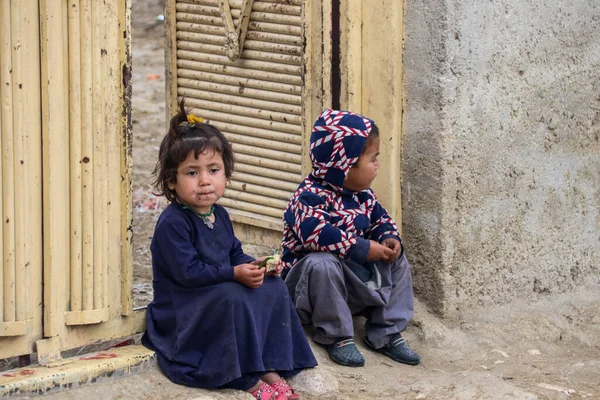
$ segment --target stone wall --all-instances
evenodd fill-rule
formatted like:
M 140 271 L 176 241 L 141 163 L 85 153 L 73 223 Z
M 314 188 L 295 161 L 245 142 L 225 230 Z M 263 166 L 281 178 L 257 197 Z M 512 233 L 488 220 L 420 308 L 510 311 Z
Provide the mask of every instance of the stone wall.
M 520 1 L 418 0 L 406 3 L 404 69 L 406 95 L 402 193 L 403 237 L 413 269 L 416 294 L 438 313 L 454 317 L 473 307 L 507 303 L 517 298 L 526 301 L 584 287 L 600 288 L 600 3 L 594 0 Z

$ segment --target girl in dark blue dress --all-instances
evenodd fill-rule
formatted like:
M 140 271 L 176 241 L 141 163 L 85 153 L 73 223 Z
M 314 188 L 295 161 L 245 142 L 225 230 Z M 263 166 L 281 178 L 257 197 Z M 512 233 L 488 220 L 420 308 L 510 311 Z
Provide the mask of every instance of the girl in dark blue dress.
M 263 259 L 256 260 L 244 253 L 240 243 L 236 238 L 227 211 L 215 203 L 224 193 L 226 184 L 233 171 L 233 156 L 230 144 L 217 128 L 186 112 L 182 101 L 177 115 L 171 119 L 170 129 L 161 144 L 155 172 L 157 190 L 171 202 L 158 219 L 151 245 L 153 268 L 154 299 L 147 308 L 147 330 L 141 341 L 156 352 L 160 367 L 171 381 L 188 386 L 207 388 L 230 388 L 248 391 L 257 399 L 296 399 L 300 397 L 284 379 L 317 364 L 310 348 L 285 284 L 279 276 L 282 267 L 267 275 L 258 265 Z

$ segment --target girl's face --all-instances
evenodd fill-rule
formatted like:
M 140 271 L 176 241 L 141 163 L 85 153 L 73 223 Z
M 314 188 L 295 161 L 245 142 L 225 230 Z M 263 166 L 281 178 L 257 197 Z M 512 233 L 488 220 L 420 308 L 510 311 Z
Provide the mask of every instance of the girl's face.
M 362 191 L 370 188 L 372 183 L 377 175 L 377 171 L 380 165 L 377 158 L 379 154 L 380 140 L 378 136 L 369 137 L 365 146 L 365 149 L 357 161 L 349 171 L 343 186 L 347 189 L 354 191 Z
M 185 160 L 179 164 L 175 183 L 169 183 L 169 188 L 175 191 L 180 202 L 195 210 L 196 212 L 204 214 L 210 212 L 210 208 L 217 200 L 223 196 L 227 181 L 224 165 L 222 157 L 218 152 L 208 149 L 197 157 L 196 159 L 192 150 Z

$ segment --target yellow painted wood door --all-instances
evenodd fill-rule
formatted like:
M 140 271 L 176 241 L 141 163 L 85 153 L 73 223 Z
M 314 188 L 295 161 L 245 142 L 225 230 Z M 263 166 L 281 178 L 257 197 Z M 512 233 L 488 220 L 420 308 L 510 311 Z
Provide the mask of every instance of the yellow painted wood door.
M 132 312 L 131 206 L 130 69 L 130 29 L 129 2 L 121 0 L 76 0 L 62 1 L 40 0 L 42 96 L 44 241 L 44 337 L 58 337 L 61 349 L 70 348 L 96 341 L 127 335 L 141 328 L 144 315 L 134 316 Z
M 116 0 L 97 1 L 93 0 L 5 0 L 0 3 L 0 71 L 1 87 L 2 203 L 2 271 L 0 278 L 0 358 L 29 353 L 41 348 L 56 352 L 98 341 L 127 335 L 143 329 L 144 313 L 132 310 L 131 198 L 130 55 L 130 1 Z
M 0 143 L 2 155 L 0 166 L 1 184 L 0 207 L 2 225 L 0 231 L 0 358 L 32 352 L 32 344 L 42 336 L 42 231 L 41 127 L 40 68 L 38 0 L 0 1 Z

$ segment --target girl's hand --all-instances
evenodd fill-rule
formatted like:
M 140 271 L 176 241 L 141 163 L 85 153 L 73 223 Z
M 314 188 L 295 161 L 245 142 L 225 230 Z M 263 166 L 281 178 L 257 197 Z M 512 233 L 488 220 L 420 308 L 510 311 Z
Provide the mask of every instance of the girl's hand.
M 262 256 L 251 262 L 250 263 L 250 264 L 258 266 L 259 265 L 268 257 L 266 256 Z
M 234 267 L 234 280 L 248 287 L 253 288 L 257 288 L 261 286 L 263 282 L 264 278 L 264 269 L 258 269 L 257 265 L 251 264 L 241 264 Z
M 384 245 L 370 239 L 370 244 L 369 251 L 367 255 L 367 261 L 375 261 L 382 260 L 386 262 L 392 262 L 388 261 L 394 256 L 394 250 L 385 246 Z
M 401 250 L 401 244 L 398 240 L 390 238 L 383 240 L 382 244 L 386 247 L 390 249 L 394 252 L 392 256 L 386 261 L 388 262 L 395 262 L 398 258 L 400 256 Z

